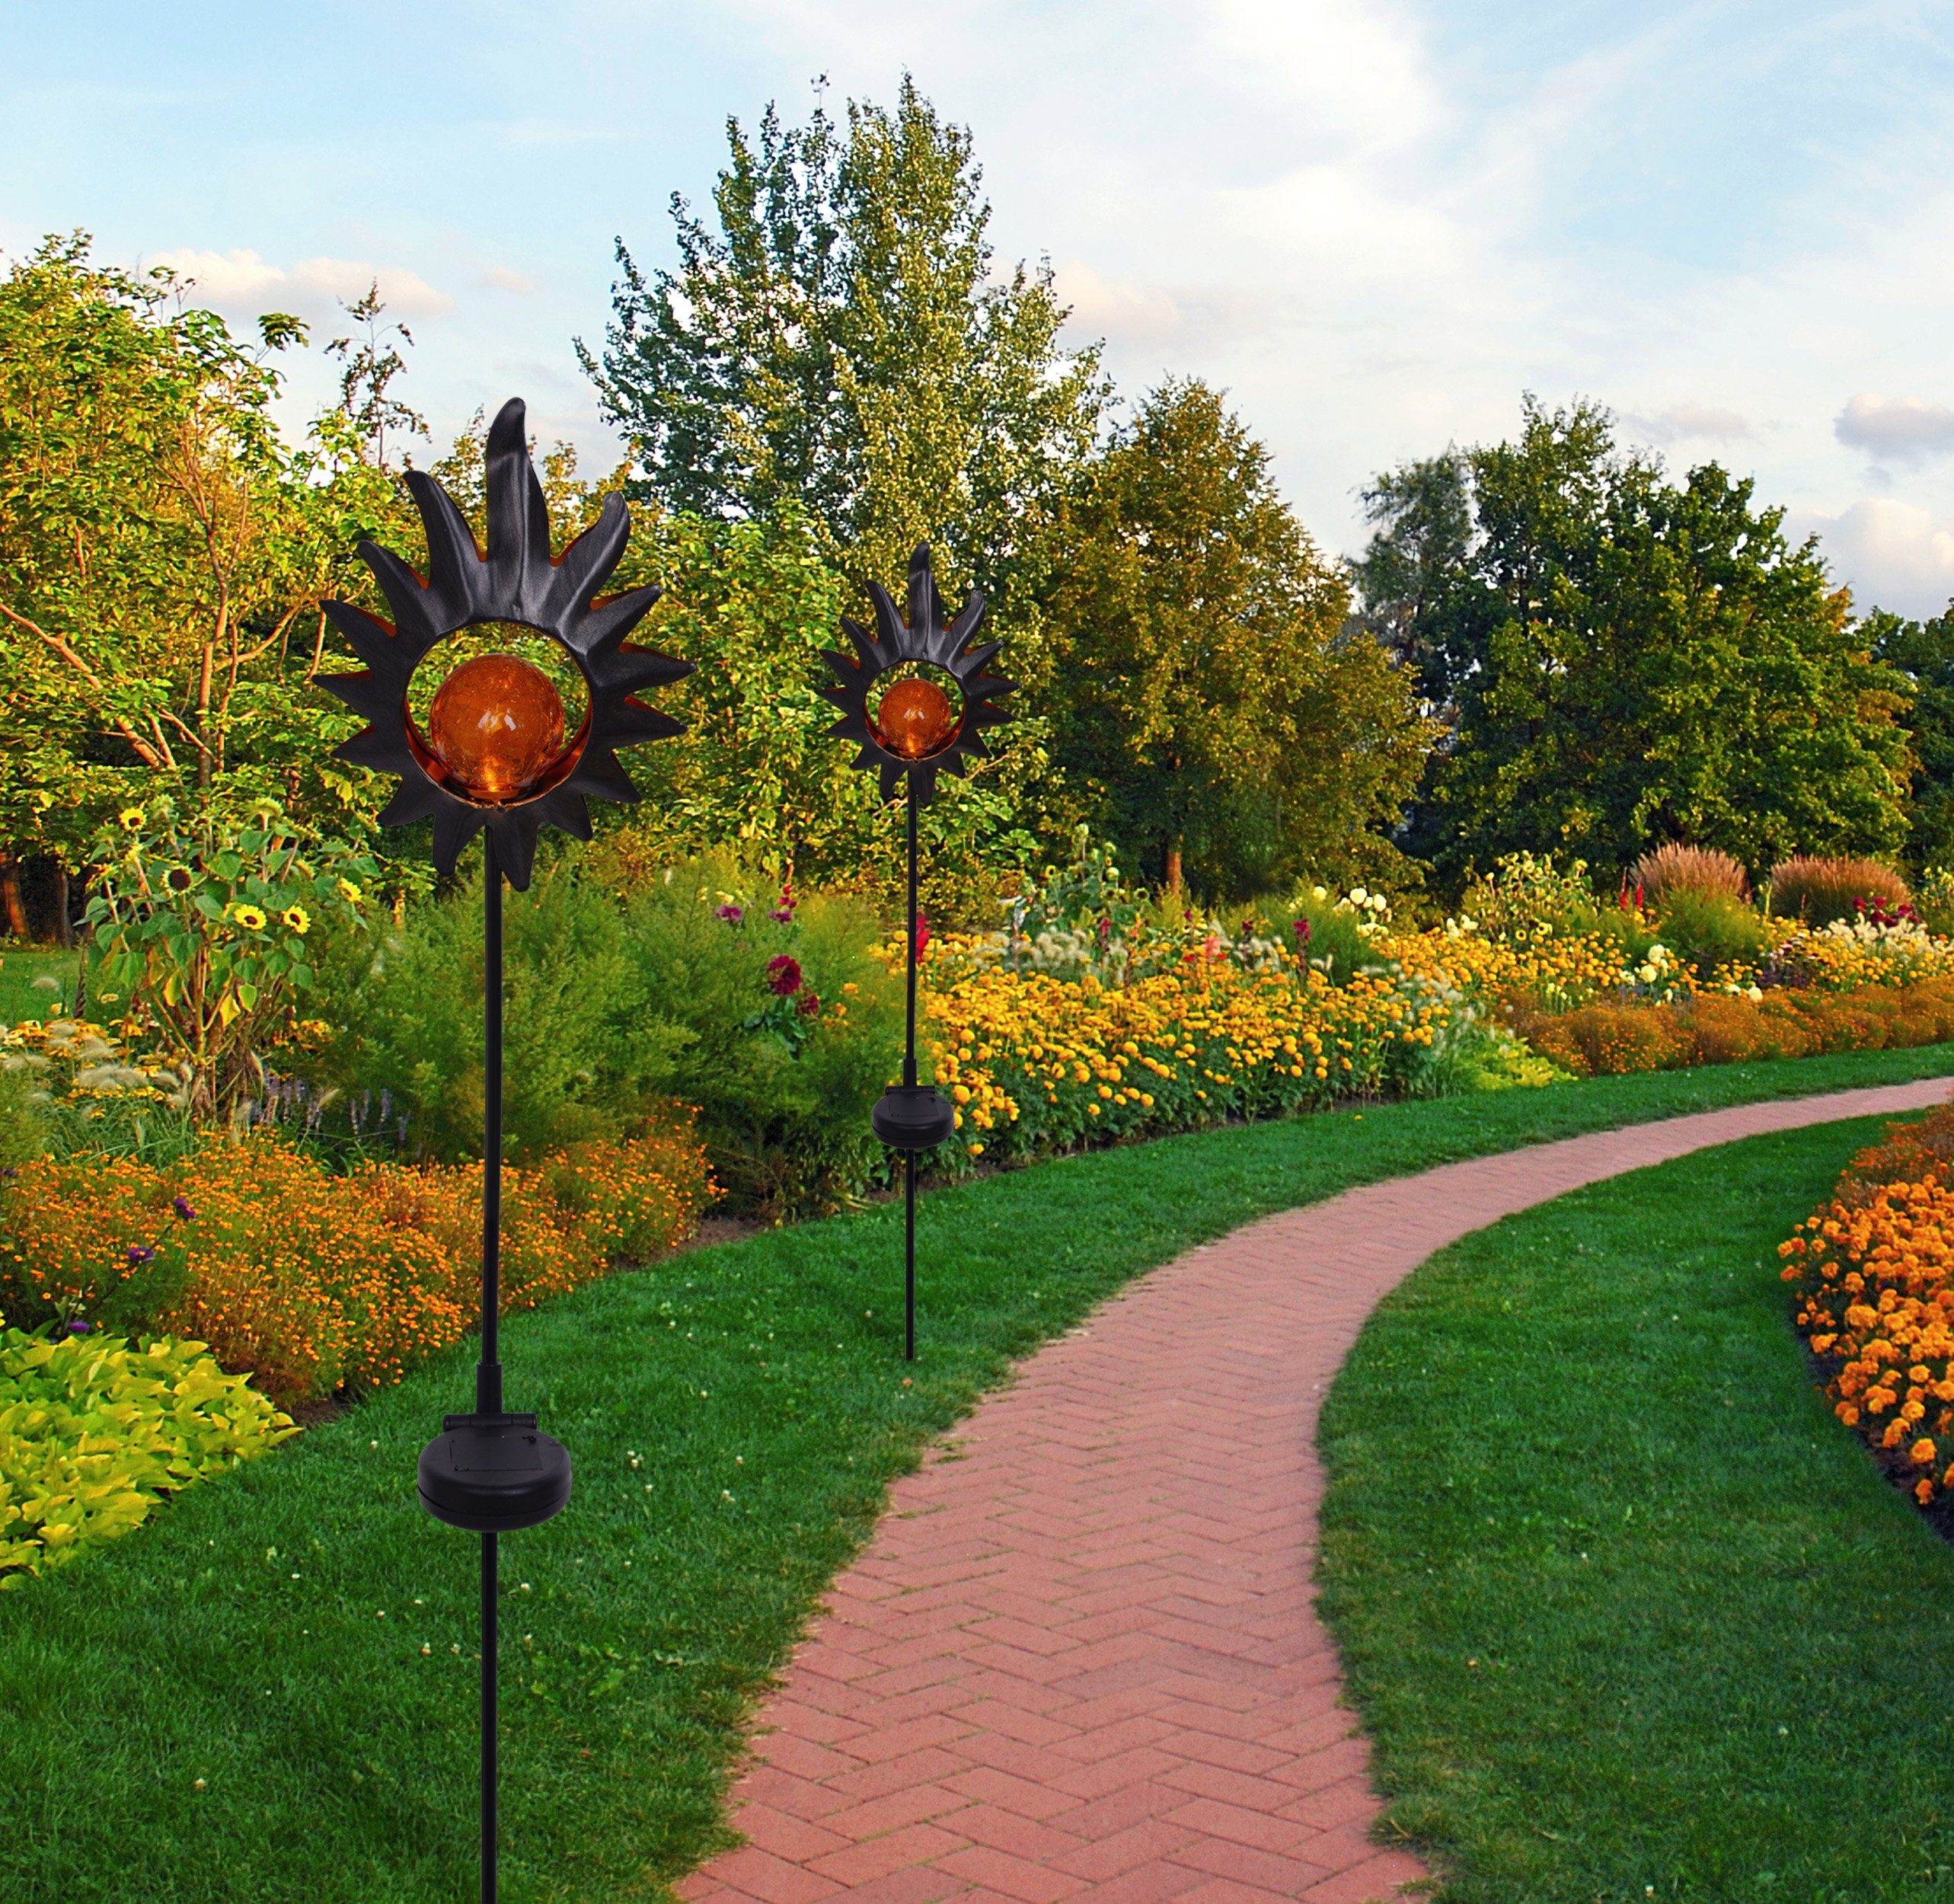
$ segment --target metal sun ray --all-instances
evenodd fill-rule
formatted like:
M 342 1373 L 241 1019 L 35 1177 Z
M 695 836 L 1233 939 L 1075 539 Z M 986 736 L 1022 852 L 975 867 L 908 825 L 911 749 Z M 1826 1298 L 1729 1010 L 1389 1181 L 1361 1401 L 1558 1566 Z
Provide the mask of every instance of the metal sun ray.
M 987 606 L 981 593 L 973 589 L 954 618 L 950 616 L 934 582 L 928 544 L 919 545 L 908 563 L 906 622 L 880 584 L 868 585 L 875 622 L 873 632 L 847 617 L 841 618 L 841 629 L 854 644 L 855 654 L 825 650 L 822 657 L 838 679 L 836 685 L 822 685 L 816 691 L 841 711 L 829 735 L 857 742 L 860 749 L 851 766 L 880 772 L 882 798 L 892 800 L 906 773 L 921 804 L 933 798 L 938 772 L 967 775 L 971 760 L 991 757 L 982 730 L 1007 723 L 1013 716 L 991 704 L 1014 689 L 1015 682 L 987 670 L 1001 642 L 975 643 Z M 910 760 L 885 747 L 867 715 L 868 697 L 880 676 L 904 664 L 920 663 L 941 669 L 956 679 L 963 705 L 956 733 L 943 749 L 921 760 Z
M 527 445 L 525 404 L 512 398 L 496 417 L 486 442 L 487 552 L 480 548 L 460 509 L 437 481 L 419 470 L 405 477 L 426 537 L 426 580 L 394 554 L 368 541 L 358 547 L 394 618 L 391 624 L 348 602 L 327 601 L 324 610 L 367 671 L 318 679 L 370 724 L 335 749 L 337 759 L 398 775 L 401 783 L 379 817 L 389 827 L 432 817 L 436 867 L 447 874 L 476 832 L 487 830 L 512 887 L 527 889 L 539 829 L 547 823 L 584 840 L 591 837 L 589 799 L 628 803 L 641 797 L 615 750 L 683 732 L 683 724 L 635 697 L 638 691 L 677 682 L 692 672 L 691 663 L 627 643 L 626 638 L 661 596 L 658 586 L 643 586 L 602 599 L 598 593 L 624 554 L 630 532 L 629 511 L 620 495 L 608 495 L 596 521 L 553 557 L 547 506 Z M 539 792 L 521 801 L 490 806 L 465 799 L 430 774 L 412 731 L 407 689 L 417 666 L 437 644 L 460 630 L 490 622 L 512 623 L 554 640 L 570 656 L 586 685 L 589 714 Z

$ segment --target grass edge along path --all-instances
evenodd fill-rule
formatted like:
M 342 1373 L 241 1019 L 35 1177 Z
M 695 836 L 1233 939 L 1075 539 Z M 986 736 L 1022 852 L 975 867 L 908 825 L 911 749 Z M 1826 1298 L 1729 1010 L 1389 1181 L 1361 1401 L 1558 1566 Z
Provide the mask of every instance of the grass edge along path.
M 505 1895 L 509 1903 L 652 1896 L 725 1841 L 719 1805 L 749 1713 L 828 1580 L 871 1529 L 887 1482 L 1029 1352 L 1133 1276 L 1260 1216 L 1448 1160 L 1731 1104 L 1948 1074 L 1954 1051 L 1938 1048 L 1604 1080 L 1221 1130 L 1059 1161 L 932 1193 L 921 1210 L 921 1359 L 911 1372 L 899 1360 L 899 1209 L 883 1208 L 682 1256 L 594 1285 L 506 1327 L 509 1391 L 571 1447 L 578 1482 L 567 1513 L 506 1544 Z M 39 1900 L 419 1904 L 468 1896 L 473 1864 L 473 1550 L 420 1513 L 410 1478 L 419 1446 L 467 1390 L 468 1344 L 272 1459 L 193 1490 L 138 1536 L 0 1601 L 0 1896 Z
M 1415 1270 L 1375 1311 L 1327 1399 L 1318 1440 L 1330 1480 L 1322 1514 L 1319 1611 L 1336 1638 L 1387 1804 L 1382 1829 L 1443 1872 L 1442 1904 L 1630 1904 L 1644 1899 L 1871 1904 L 1954 1897 L 1954 1807 L 1946 1788 L 1954 1721 L 1940 1692 L 1954 1655 L 1954 1557 L 1828 1411 L 1793 1329 L 1775 1247 L 1884 1120 L 1867 1120 L 1751 1139 L 1590 1186 L 1469 1235 Z

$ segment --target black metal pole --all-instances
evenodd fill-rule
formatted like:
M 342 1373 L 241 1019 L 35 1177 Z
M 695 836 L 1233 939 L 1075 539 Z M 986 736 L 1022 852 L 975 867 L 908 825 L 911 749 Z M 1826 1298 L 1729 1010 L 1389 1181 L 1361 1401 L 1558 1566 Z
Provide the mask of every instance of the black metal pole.
M 497 1893 L 497 1821 L 498 1742 L 497 1666 L 498 1650 L 497 1598 L 497 1533 L 487 1530 L 481 1534 L 481 1903 L 496 1904 Z
M 914 1088 L 918 1083 L 916 1056 L 916 1007 L 918 982 L 918 864 L 917 786 L 914 775 L 908 775 L 906 779 L 908 938 L 907 947 L 907 1012 L 904 1085 Z M 905 1151 L 905 1361 L 915 1359 L 915 1251 L 916 1152 Z
M 477 1414 L 499 1414 L 503 1407 L 498 1338 L 503 998 L 502 875 L 492 836 L 484 838 L 484 1135 L 481 1356 L 477 1369 Z M 498 1536 L 493 1530 L 481 1535 L 481 1904 L 495 1904 L 497 1897 L 498 1658 Z

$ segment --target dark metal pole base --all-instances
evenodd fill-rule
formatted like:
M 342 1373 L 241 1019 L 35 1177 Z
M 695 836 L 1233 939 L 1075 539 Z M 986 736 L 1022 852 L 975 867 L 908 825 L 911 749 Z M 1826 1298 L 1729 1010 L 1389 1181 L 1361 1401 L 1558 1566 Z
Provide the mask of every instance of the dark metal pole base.
M 932 1086 L 918 1085 L 889 1085 L 871 1111 L 871 1124 L 877 1138 L 892 1148 L 908 1152 L 931 1149 L 947 1141 L 955 1133 L 954 1107 Z
M 573 1477 L 570 1456 L 562 1445 L 537 1429 L 537 1416 L 531 1413 L 448 1415 L 442 1433 L 426 1445 L 420 1458 L 417 1479 L 421 1504 L 430 1515 L 449 1525 L 481 1532 L 500 1532 L 538 1525 L 558 1513 L 568 1500 Z

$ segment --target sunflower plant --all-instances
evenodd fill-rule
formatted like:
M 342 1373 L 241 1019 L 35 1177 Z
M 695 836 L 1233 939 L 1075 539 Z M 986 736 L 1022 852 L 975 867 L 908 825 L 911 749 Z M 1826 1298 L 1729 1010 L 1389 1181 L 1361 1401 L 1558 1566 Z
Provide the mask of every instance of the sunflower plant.
M 267 799 L 231 815 L 212 805 L 185 814 L 163 797 L 123 809 L 94 843 L 99 883 L 85 915 L 100 955 L 95 1005 L 116 1005 L 187 1066 L 190 1107 L 200 1120 L 221 1117 L 263 1084 L 262 1049 L 291 1025 L 297 1000 L 314 981 L 314 944 L 334 927 L 359 926 L 376 869 L 362 850 L 341 840 L 313 835 Z

